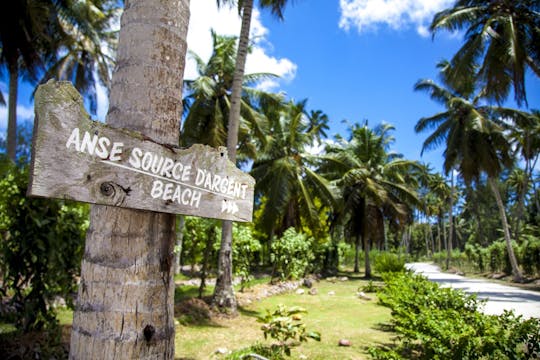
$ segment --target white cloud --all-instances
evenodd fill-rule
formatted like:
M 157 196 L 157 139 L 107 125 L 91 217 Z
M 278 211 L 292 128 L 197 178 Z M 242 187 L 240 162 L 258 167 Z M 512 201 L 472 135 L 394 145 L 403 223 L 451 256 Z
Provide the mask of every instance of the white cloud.
M 429 36 L 429 32 L 427 28 L 435 13 L 453 5 L 454 0 L 340 0 L 341 18 L 339 24 L 340 28 L 347 30 L 351 28 L 356 28 L 359 32 L 375 30 L 381 25 L 385 25 L 395 30 L 406 28 L 413 25 L 421 36 Z
M 197 54 L 205 61 L 209 59 L 212 51 L 212 43 L 210 29 L 214 29 L 217 34 L 239 36 L 241 21 L 236 6 L 231 7 L 225 6 L 218 10 L 215 0 L 197 0 L 190 3 L 191 14 L 187 40 L 189 49 Z M 268 90 L 273 89 L 279 86 L 279 81 L 290 81 L 295 77 L 297 66 L 287 58 L 277 58 L 270 55 L 271 47 L 267 40 L 268 29 L 261 23 L 259 10 L 254 9 L 251 25 L 250 35 L 254 42 L 252 51 L 248 56 L 246 64 L 246 73 L 266 72 L 276 74 L 282 78 L 261 83 L 259 87 Z M 188 56 L 184 75 L 185 79 L 193 79 L 197 77 L 195 62 Z

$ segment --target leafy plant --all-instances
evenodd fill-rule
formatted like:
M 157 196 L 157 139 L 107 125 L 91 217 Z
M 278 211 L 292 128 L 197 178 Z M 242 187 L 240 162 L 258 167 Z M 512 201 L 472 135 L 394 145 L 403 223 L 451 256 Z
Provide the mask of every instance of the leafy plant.
M 233 236 L 234 240 L 233 245 L 233 253 L 234 273 L 241 277 L 241 291 L 243 291 L 245 286 L 253 277 L 251 271 L 255 253 L 261 250 L 261 244 L 253 236 L 251 227 L 243 225 L 235 225 L 233 228 Z
M 9 303 L 14 311 L 11 316 L 17 327 L 26 332 L 32 330 L 54 325 L 55 317 L 53 303 L 56 298 L 60 297 L 70 305 L 72 296 L 76 289 L 75 275 L 79 274 L 85 234 L 88 224 L 88 206 L 64 201 L 25 197 L 28 183 L 28 168 L 19 168 L 10 163 L 3 163 L 1 167 L 2 180 L 0 180 L 0 254 L 0 267 L 3 279 L 0 289 L 1 295 L 9 299 Z
M 305 325 L 302 321 L 302 315 L 308 312 L 300 307 L 287 307 L 280 304 L 277 309 L 271 311 L 267 310 L 264 316 L 259 317 L 257 321 L 263 323 L 262 329 L 265 339 L 270 337 L 278 342 L 271 347 L 279 354 L 291 355 L 291 348 L 298 345 L 303 342 L 307 342 L 310 338 L 317 341 L 321 339 L 320 333 L 312 331 L 308 332 Z
M 271 246 L 271 260 L 274 265 L 274 272 L 278 272 L 282 279 L 296 279 L 304 276 L 307 271 L 311 261 L 314 257 L 311 247 L 312 241 L 305 234 L 296 232 L 295 228 L 290 228 L 285 231 L 282 237 L 274 241 Z
M 405 259 L 395 254 L 388 252 L 380 252 L 374 259 L 374 269 L 380 274 L 390 272 L 405 272 Z
M 486 315 L 479 311 L 483 304 L 474 296 L 449 288 L 443 288 L 421 276 L 402 273 L 403 274 L 382 275 L 386 285 L 379 293 L 380 303 L 392 310 L 391 326 L 399 335 L 400 343 L 394 348 L 372 348 L 369 352 L 378 359 L 512 359 L 526 358 L 526 351 L 534 352 L 534 342 L 540 332 L 540 322 L 535 319 L 525 321 L 511 312 L 507 312 L 500 316 Z

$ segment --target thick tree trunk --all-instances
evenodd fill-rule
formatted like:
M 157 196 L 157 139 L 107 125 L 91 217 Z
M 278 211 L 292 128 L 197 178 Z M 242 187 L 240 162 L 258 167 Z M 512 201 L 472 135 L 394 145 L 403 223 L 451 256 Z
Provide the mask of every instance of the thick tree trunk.
M 250 26 L 253 7 L 253 0 L 244 0 L 242 7 L 242 22 L 232 87 L 231 100 L 231 107 L 229 115 L 227 141 L 227 147 L 229 160 L 236 164 L 236 151 L 238 140 L 238 134 L 240 118 L 242 87 L 246 60 L 248 55 Z M 218 268 L 218 275 L 212 303 L 213 305 L 230 313 L 236 313 L 237 304 L 232 285 L 232 221 L 223 221 L 222 230 L 222 237 L 219 255 Z
M 9 66 L 9 89 L 8 112 L 7 144 L 7 154 L 8 158 L 15 162 L 16 158 L 17 134 L 17 111 L 18 89 L 18 66 Z
M 174 359 L 173 271 L 173 251 L 175 236 L 175 215 L 93 205 L 81 272 L 81 279 L 72 330 L 70 359 Z M 160 0 L 127 0 L 122 18 L 117 59 L 117 68 L 113 78 L 107 122 L 113 126 L 134 129 L 161 143 L 177 145 L 181 112 L 182 77 L 185 58 L 187 29 L 189 17 L 189 0 L 168 1 Z
M 509 228 L 507 220 L 506 213 L 498 187 L 497 181 L 489 176 L 488 180 L 495 197 L 501 218 L 505 241 L 514 279 L 513 281 L 522 282 L 523 276 L 519 268 L 517 260 L 512 246 Z

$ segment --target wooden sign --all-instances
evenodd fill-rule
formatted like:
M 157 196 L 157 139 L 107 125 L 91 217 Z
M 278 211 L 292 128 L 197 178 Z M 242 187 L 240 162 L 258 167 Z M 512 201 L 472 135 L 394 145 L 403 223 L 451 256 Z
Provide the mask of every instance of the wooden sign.
M 137 132 L 124 129 L 115 129 L 103 123 L 91 120 L 84 109 L 82 98 L 69 82 L 52 82 L 39 86 L 35 96 L 36 121 L 34 127 L 32 166 L 28 195 L 33 196 L 69 199 L 91 203 L 228 220 L 248 222 L 252 220 L 254 179 L 237 168 L 228 159 L 225 147 L 216 149 L 202 145 L 195 145 L 188 149 L 182 149 L 157 143 Z

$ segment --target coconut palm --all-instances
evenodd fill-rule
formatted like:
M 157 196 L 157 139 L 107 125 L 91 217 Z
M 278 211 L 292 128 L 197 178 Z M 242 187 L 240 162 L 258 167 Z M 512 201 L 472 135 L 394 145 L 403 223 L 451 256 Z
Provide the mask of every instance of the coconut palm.
M 109 0 L 94 0 L 85 6 L 78 5 L 62 10 L 59 19 L 60 30 L 56 34 L 55 39 L 58 49 L 46 59 L 46 70 L 41 79 L 41 84 L 52 78 L 71 81 L 75 87 L 88 101 L 89 109 L 91 113 L 95 114 L 97 110 L 97 88 L 98 84 L 109 90 L 111 73 L 114 66 L 114 56 L 117 40 L 117 32 L 111 29 L 112 22 L 118 20 L 120 10 L 115 3 Z
M 452 7 L 436 14 L 430 27 L 433 34 L 442 29 L 452 31 L 465 30 L 465 42 L 451 60 L 454 70 L 453 77 L 460 78 L 467 76 L 474 76 L 481 85 L 482 91 L 488 98 L 500 103 L 508 97 L 510 89 L 513 89 L 516 102 L 520 105 L 527 102 L 525 83 L 525 76 L 528 69 L 540 77 L 540 3 L 535 0 L 499 0 L 495 1 L 477 0 L 457 0 Z
M 101 41 L 106 38 L 102 30 L 108 23 L 113 13 L 108 11 L 114 8 L 112 0 L 100 0 L 82 1 L 75 4 L 64 1 L 40 0 L 15 1 L 11 10 L 2 12 L 0 16 L 0 63 L 7 68 L 9 75 L 8 129 L 7 134 L 7 155 L 14 160 L 17 139 L 16 112 L 18 93 L 18 81 L 21 75 L 32 82 L 37 82 L 41 73 L 46 70 L 44 80 L 57 75 L 61 78 L 70 71 L 72 76 L 68 80 L 73 80 L 83 94 L 89 94 L 91 108 L 95 106 L 95 95 L 88 81 L 92 79 L 93 71 L 87 71 L 89 64 L 105 64 L 99 57 Z M 87 68 L 82 71 L 80 65 L 76 72 L 61 59 L 68 57 L 71 63 L 84 64 Z M 98 66 L 99 77 L 104 78 L 105 70 L 104 66 Z M 56 57 L 63 53 L 59 61 Z M 105 66 L 108 74 L 109 67 Z M 52 67 L 47 71 L 48 66 Z
M 336 209 L 339 221 L 345 224 L 346 234 L 354 239 L 356 249 L 355 264 L 355 272 L 359 272 L 359 264 L 358 257 L 360 245 L 363 245 L 365 256 L 365 277 L 371 277 L 371 267 L 369 255 L 372 240 L 377 231 L 382 230 L 374 224 L 382 224 L 381 218 L 389 218 L 403 226 L 412 210 L 412 204 L 419 205 L 415 189 L 416 183 L 406 175 L 414 168 L 419 167 L 417 163 L 402 159 L 401 155 L 389 151 L 389 145 L 393 142 L 393 138 L 388 133 L 395 128 L 389 125 L 384 124 L 373 129 L 368 128 L 367 123 L 363 126 L 355 125 L 350 128 L 351 135 L 348 140 L 338 137 L 336 144 L 329 144 L 326 148 L 327 155 L 324 157 L 321 171 L 340 191 L 340 203 Z
M 422 152 L 445 144 L 443 169 L 447 174 L 454 169 L 458 170 L 465 183 L 478 182 L 482 174 L 486 174 L 488 181 L 496 200 L 500 215 L 506 243 L 513 274 L 516 280 L 521 280 L 522 276 L 512 247 L 507 219 L 498 184 L 498 177 L 504 169 L 512 165 L 512 158 L 510 152 L 510 145 L 504 135 L 501 123 L 496 121 L 493 107 L 481 105 L 481 97 L 473 95 L 474 86 L 467 84 L 474 80 L 469 78 L 461 81 L 457 87 L 447 83 L 447 87 L 441 86 L 430 80 L 421 80 L 416 83 L 415 90 L 427 92 L 432 99 L 444 106 L 445 110 L 432 116 L 422 118 L 416 123 L 415 132 L 433 131 L 423 143 Z M 441 66 L 443 74 L 450 69 L 446 66 Z
M 236 163 L 236 153 L 238 142 L 238 132 L 240 120 L 241 106 L 241 94 L 246 61 L 248 52 L 250 27 L 254 2 L 253 0 L 217 0 L 218 7 L 226 3 L 231 4 L 236 2 L 242 19 L 234 74 L 232 86 L 231 101 L 231 109 L 228 120 L 227 147 L 229 159 Z M 213 297 L 213 304 L 226 309 L 236 311 L 236 301 L 232 285 L 232 222 L 223 220 L 222 237 L 218 266 L 218 275 L 215 289 Z M 286 0 L 259 0 L 259 5 L 263 8 L 269 8 L 274 15 L 280 19 L 283 19 L 283 11 L 288 1 Z
M 522 220 L 525 208 L 525 199 L 531 185 L 535 186 L 533 179 L 533 174 L 540 155 L 540 114 L 537 110 L 530 113 L 518 110 L 498 108 L 498 116 L 505 119 L 511 120 L 511 126 L 508 127 L 509 138 L 516 152 L 516 156 L 519 156 L 524 164 L 524 169 L 517 168 L 513 169 L 509 177 L 509 185 L 517 192 L 517 213 L 514 226 L 514 233 L 517 241 L 519 241 L 520 222 Z
M 81 270 L 81 279 L 71 334 L 70 359 L 174 359 L 174 298 L 173 258 L 175 215 L 169 214 L 95 205 L 91 209 L 90 222 Z M 186 41 L 189 18 L 189 2 L 172 0 L 130 0 L 125 9 L 119 37 L 117 66 L 112 78 L 110 102 L 111 108 L 106 119 L 110 126 L 135 130 L 156 141 L 173 146 L 178 145 L 179 121 L 181 110 L 182 78 L 186 49 Z M 160 71 L 148 71 L 148 63 Z M 164 49 L 168 49 L 167 56 L 161 56 Z
M 44 0 L 14 1 L 9 11 L 2 11 L 0 15 L 0 64 L 6 67 L 9 74 L 8 124 L 7 133 L 7 156 L 15 162 L 17 134 L 16 111 L 18 92 L 18 84 L 19 76 L 25 74 L 34 79 L 37 77 L 37 73 L 42 64 L 41 53 L 42 49 L 46 48 L 45 39 L 42 35 L 47 32 L 47 21 L 50 17 L 51 10 L 49 2 Z
M 256 180 L 256 193 L 266 197 L 266 202 L 261 218 L 261 226 L 271 237 L 275 234 L 280 235 L 290 227 L 301 228 L 301 219 L 305 219 L 313 230 L 319 226 L 319 213 L 314 201 L 316 195 L 327 204 L 333 202 L 333 197 L 326 180 L 317 174 L 314 170 L 314 162 L 316 157 L 308 152 L 315 139 L 319 136 L 319 127 L 310 125 L 309 114 L 306 108 L 307 100 L 297 102 L 290 101 L 279 110 L 274 107 L 264 109 L 270 121 L 270 134 L 266 145 L 260 152 L 253 165 L 251 173 Z
M 183 101 L 186 114 L 183 124 L 181 140 L 183 146 L 190 146 L 196 143 L 200 143 L 216 147 L 226 145 L 228 126 L 228 120 L 231 104 L 230 98 L 236 55 L 236 37 L 218 35 L 212 30 L 213 52 L 206 63 L 196 54 L 190 51 L 190 55 L 197 63 L 198 78 L 184 81 L 186 95 Z M 265 73 L 257 73 L 244 76 L 243 95 L 241 102 L 241 107 L 239 152 L 243 161 L 254 158 L 256 154 L 256 144 L 264 141 L 267 127 L 265 118 L 257 109 L 259 103 L 263 101 L 272 102 L 280 102 L 282 98 L 278 95 L 267 93 L 254 87 L 260 81 L 276 75 Z

